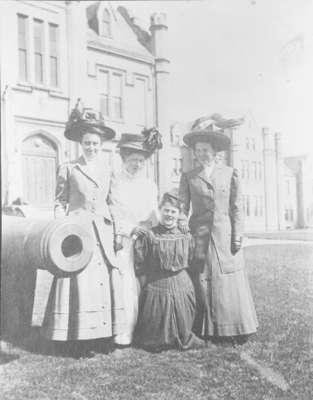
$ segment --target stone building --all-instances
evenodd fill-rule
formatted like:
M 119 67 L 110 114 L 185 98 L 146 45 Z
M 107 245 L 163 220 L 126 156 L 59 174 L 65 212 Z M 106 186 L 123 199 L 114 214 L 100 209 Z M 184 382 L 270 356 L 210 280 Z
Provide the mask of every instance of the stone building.
M 285 158 L 286 169 L 285 186 L 285 217 L 288 227 L 294 228 L 295 227 L 300 228 L 313 227 L 313 221 L 313 159 L 312 155 L 305 155 Z
M 307 157 L 296 157 L 284 158 L 283 155 L 281 134 L 272 132 L 267 128 L 258 127 L 252 115 L 248 113 L 244 118 L 244 123 L 237 128 L 228 131 L 231 141 L 230 151 L 226 154 L 219 154 L 219 161 L 236 168 L 240 171 L 243 195 L 243 205 L 245 216 L 245 228 L 246 232 L 279 230 L 289 228 L 303 227 L 313 225 L 313 192 L 312 161 Z M 189 170 L 195 166 L 195 162 L 192 152 L 183 145 L 182 136 L 190 129 L 191 124 L 176 123 L 171 126 L 172 164 L 172 170 L 171 177 L 173 185 L 178 185 L 181 172 Z
M 151 16 L 150 32 L 144 31 L 124 7 L 114 8 L 111 2 L 51 1 L 0 1 L 1 29 L 1 126 L 2 154 L 2 203 L 9 203 L 17 197 L 21 197 L 37 208 L 51 210 L 54 198 L 55 181 L 57 165 L 78 155 L 78 145 L 65 140 L 63 134 L 66 121 L 78 98 L 82 99 L 84 105 L 101 110 L 108 125 L 117 131 L 115 143 L 105 143 L 105 153 L 113 165 L 118 168 L 119 158 L 115 153 L 116 141 L 123 132 L 140 133 L 144 127 L 157 126 L 164 136 L 164 149 L 158 158 L 151 158 L 147 173 L 155 177 L 162 191 L 169 185 L 167 162 L 169 158 L 168 86 L 169 72 L 169 59 L 166 46 L 167 25 L 165 14 L 155 14 Z
M 142 28 L 135 17 L 122 7 L 115 8 L 113 1 L 18 1 L 0 1 L 1 119 L 2 204 L 7 204 L 20 197 L 28 202 L 37 210 L 52 210 L 57 165 L 79 155 L 79 146 L 64 139 L 63 132 L 69 113 L 80 97 L 86 106 L 98 108 L 103 114 L 107 124 L 117 131 L 115 142 L 105 144 L 104 152 L 114 168 L 119 168 L 120 160 L 116 153 L 116 142 L 123 132 L 139 133 L 145 127 L 157 126 L 163 135 L 163 148 L 159 155 L 150 159 L 146 173 L 157 181 L 161 193 L 170 187 L 178 185 L 181 172 L 194 166 L 193 154 L 182 143 L 182 136 L 190 128 L 190 124 L 174 123 L 170 129 L 169 100 L 169 69 L 170 59 L 167 47 L 167 27 L 165 14 L 155 14 L 151 16 L 149 33 Z M 311 176 L 312 164 L 308 157 L 299 157 L 283 160 L 280 135 L 258 127 L 251 114 L 246 114 L 244 123 L 236 129 L 228 132 L 232 141 L 231 150 L 226 154 L 220 154 L 220 160 L 239 169 L 243 184 L 243 200 L 246 217 L 246 231 L 258 231 L 282 229 L 286 227 L 302 227 L 313 224 L 313 185 Z

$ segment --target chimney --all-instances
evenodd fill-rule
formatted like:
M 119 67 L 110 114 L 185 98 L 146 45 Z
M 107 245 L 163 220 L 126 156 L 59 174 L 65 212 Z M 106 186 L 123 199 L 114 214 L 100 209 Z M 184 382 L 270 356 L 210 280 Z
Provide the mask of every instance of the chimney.
M 156 115 L 156 124 L 162 135 L 163 143 L 163 148 L 159 151 L 158 158 L 158 170 L 159 174 L 158 178 L 160 191 L 162 193 L 169 189 L 171 185 L 171 149 L 169 113 L 170 107 L 169 78 L 169 68 L 168 41 L 167 35 L 168 29 L 167 25 L 166 14 L 162 13 L 156 13 L 151 16 L 150 30 L 152 37 L 152 51 L 155 58 L 155 93 Z

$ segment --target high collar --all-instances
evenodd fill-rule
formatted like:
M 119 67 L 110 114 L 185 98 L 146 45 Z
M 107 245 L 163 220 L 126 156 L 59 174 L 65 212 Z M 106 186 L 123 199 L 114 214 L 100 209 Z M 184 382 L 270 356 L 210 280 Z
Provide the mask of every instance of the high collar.
M 202 167 L 199 167 L 198 177 L 204 181 L 212 186 L 213 184 L 214 178 L 216 173 L 221 166 L 220 164 L 214 163 L 214 164 L 212 168 L 213 169 L 207 170 L 201 166 Z
M 87 165 L 96 165 L 98 162 L 100 158 L 100 154 L 98 154 L 95 158 L 91 159 L 88 159 L 83 153 L 82 156 L 83 160 L 86 166 Z
M 107 169 L 107 165 L 104 161 L 104 158 L 99 155 L 96 159 L 88 163 L 86 159 L 83 154 L 77 159 L 76 164 L 77 168 L 79 168 L 82 173 L 94 182 L 99 186 L 101 186 L 107 181 L 107 177 L 110 176 L 110 170 Z
M 143 179 L 145 175 L 144 174 L 144 169 L 135 174 L 134 175 L 127 171 L 126 167 L 123 164 L 122 169 L 122 173 L 127 179 L 132 180 L 138 180 Z
M 157 227 L 160 232 L 160 233 L 175 234 L 179 232 L 180 232 L 176 224 L 175 226 L 171 228 L 167 228 L 167 227 L 160 223 L 159 223 Z

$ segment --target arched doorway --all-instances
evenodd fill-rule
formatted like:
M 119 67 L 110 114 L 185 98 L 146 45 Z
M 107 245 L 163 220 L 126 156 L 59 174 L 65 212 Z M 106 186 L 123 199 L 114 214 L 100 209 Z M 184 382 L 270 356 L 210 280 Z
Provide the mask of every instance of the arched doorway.
M 22 145 L 22 165 L 23 187 L 23 198 L 29 202 L 32 206 L 43 209 L 47 209 L 53 206 L 56 181 L 57 153 L 57 148 L 53 142 L 41 134 L 37 134 L 27 138 Z

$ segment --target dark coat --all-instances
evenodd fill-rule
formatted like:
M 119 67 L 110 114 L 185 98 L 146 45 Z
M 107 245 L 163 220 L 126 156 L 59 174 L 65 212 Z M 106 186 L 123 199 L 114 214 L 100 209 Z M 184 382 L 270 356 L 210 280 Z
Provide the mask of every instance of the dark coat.
M 238 171 L 230 167 L 220 164 L 216 164 L 209 179 L 207 178 L 201 166 L 182 175 L 180 185 L 180 196 L 183 201 L 184 214 L 189 215 L 190 205 L 192 205 L 192 212 L 189 223 L 190 229 L 195 241 L 195 260 L 198 265 L 204 264 L 206 258 L 208 257 L 212 263 L 218 265 L 222 273 L 226 274 L 242 269 L 244 265 L 242 254 L 242 250 L 233 255 L 231 248 L 232 241 L 237 241 L 241 239 L 243 233 L 242 208 L 242 203 Z

